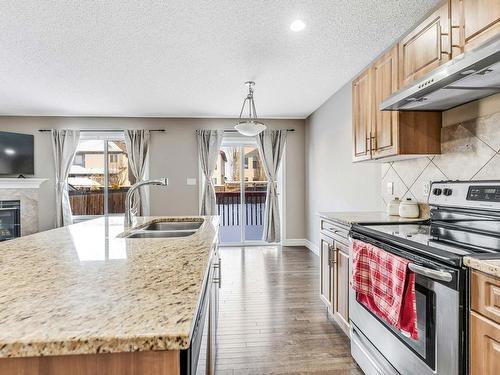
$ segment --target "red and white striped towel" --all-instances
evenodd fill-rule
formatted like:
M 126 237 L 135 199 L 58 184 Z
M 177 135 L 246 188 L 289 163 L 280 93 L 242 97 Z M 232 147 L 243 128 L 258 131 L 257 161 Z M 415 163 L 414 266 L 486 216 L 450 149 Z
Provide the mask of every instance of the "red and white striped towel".
M 356 292 L 356 300 L 364 305 L 382 319 L 413 339 L 418 340 L 415 287 L 415 274 L 408 270 L 408 260 L 394 255 L 376 247 L 358 240 L 353 240 L 353 265 L 351 285 Z

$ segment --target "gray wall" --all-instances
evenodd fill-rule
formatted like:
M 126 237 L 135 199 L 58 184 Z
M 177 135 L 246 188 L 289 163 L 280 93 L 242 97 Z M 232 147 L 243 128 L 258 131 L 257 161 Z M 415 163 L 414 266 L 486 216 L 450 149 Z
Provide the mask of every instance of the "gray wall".
M 46 230 L 54 227 L 54 171 L 50 135 L 46 133 L 39 133 L 38 129 L 64 128 L 101 129 L 118 129 L 133 128 L 166 129 L 166 133 L 153 133 L 150 157 L 150 177 L 166 176 L 170 179 L 168 188 L 151 188 L 151 215 L 189 215 L 198 213 L 198 186 L 186 186 L 186 178 L 194 176 L 199 184 L 198 166 L 195 129 L 228 129 L 234 125 L 235 119 L 191 119 L 139 118 L 82 118 L 60 117 L 0 117 L 0 130 L 35 134 L 35 177 L 50 179 L 43 184 L 40 191 L 39 217 L 40 230 Z M 305 239 L 305 209 L 304 205 L 305 185 L 304 139 L 305 135 L 304 120 L 267 120 L 266 122 L 270 128 L 296 128 L 295 132 L 289 134 L 286 151 L 286 222 L 286 239 Z
M 352 163 L 352 130 L 351 83 L 349 82 L 332 96 L 306 120 L 306 206 L 307 238 L 313 247 L 317 247 L 319 243 L 319 221 L 318 212 L 325 211 L 375 211 L 383 208 L 380 189 L 381 183 L 380 164 L 372 163 Z

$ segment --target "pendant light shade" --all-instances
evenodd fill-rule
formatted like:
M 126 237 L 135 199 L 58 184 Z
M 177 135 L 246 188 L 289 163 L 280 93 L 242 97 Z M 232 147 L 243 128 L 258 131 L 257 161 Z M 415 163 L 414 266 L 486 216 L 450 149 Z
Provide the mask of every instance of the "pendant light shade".
M 255 121 L 244 121 L 237 123 L 234 128 L 241 134 L 247 136 L 256 136 L 267 128 L 263 123 Z
M 257 115 L 256 113 L 253 95 L 255 82 L 251 81 L 244 82 L 248 85 L 249 92 L 244 100 L 239 117 L 240 121 L 234 127 L 239 133 L 245 136 L 256 136 L 267 128 L 262 122 L 258 121 Z M 243 113 L 248 113 L 248 117 L 243 116 Z M 246 112 L 245 110 L 245 106 L 249 106 Z

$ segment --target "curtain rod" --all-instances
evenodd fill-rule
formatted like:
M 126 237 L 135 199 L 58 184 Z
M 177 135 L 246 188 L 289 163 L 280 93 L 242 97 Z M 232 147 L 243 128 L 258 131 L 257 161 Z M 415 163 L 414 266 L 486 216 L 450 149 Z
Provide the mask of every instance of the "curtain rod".
M 229 133 L 236 133 L 239 131 L 231 129 L 228 129 L 223 131 L 226 133 L 226 132 Z M 293 132 L 296 130 L 292 128 L 290 129 L 275 129 L 278 130 L 285 130 L 289 132 Z
M 108 130 L 100 129 L 82 129 L 84 130 L 80 130 L 80 132 L 111 132 L 124 131 L 124 129 L 106 129 Z M 165 132 L 165 129 L 151 129 L 150 128 L 150 132 Z M 51 132 L 51 129 L 40 129 L 37 131 L 42 132 Z M 149 129 L 145 129 L 145 130 L 149 130 Z M 77 129 L 76 129 L 74 130 L 79 130 Z

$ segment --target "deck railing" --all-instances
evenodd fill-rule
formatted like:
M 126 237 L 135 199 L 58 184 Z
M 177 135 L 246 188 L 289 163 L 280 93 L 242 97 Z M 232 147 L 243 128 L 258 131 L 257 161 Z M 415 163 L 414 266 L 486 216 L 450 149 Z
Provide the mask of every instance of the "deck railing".
M 241 196 L 241 192 L 216 192 L 217 213 L 220 217 L 220 226 L 239 226 L 240 224 Z M 244 196 L 245 202 L 243 209 L 243 219 L 246 226 L 258 226 L 263 224 L 266 196 L 266 191 L 254 191 L 252 192 L 245 192 Z
M 70 203 L 73 215 L 103 215 L 104 203 L 104 189 L 95 190 L 83 189 L 81 190 L 70 190 L 69 195 Z M 129 188 L 127 187 L 116 189 L 110 189 L 108 192 L 108 213 L 112 214 L 125 212 L 125 198 Z
M 98 190 L 90 190 L 73 190 L 69 191 L 69 197 L 73 215 L 103 215 L 104 199 L 104 192 L 102 189 Z M 221 226 L 240 226 L 241 192 L 216 192 L 217 213 L 220 217 L 220 222 Z M 256 226 L 263 225 L 266 196 L 266 191 L 247 191 L 245 194 L 245 204 L 243 210 L 243 216 L 244 224 L 248 226 Z M 110 189 L 108 193 L 108 211 L 110 214 L 119 213 L 124 213 L 125 209 L 125 197 L 129 187 L 117 189 Z

